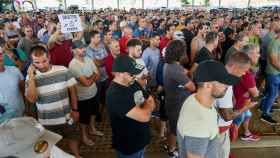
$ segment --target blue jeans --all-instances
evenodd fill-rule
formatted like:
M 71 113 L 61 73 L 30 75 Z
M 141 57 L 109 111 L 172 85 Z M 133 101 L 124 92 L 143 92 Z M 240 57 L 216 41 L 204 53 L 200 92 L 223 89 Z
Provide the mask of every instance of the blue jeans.
M 144 149 L 141 149 L 141 150 L 130 155 L 125 155 L 118 151 L 116 151 L 117 155 L 117 158 L 144 158 Z
M 277 98 L 280 84 L 280 73 L 279 75 L 275 75 L 267 74 L 266 79 L 266 85 L 265 94 L 263 99 L 261 103 L 262 113 L 263 111 L 262 115 L 271 115 L 270 111 L 275 100 Z

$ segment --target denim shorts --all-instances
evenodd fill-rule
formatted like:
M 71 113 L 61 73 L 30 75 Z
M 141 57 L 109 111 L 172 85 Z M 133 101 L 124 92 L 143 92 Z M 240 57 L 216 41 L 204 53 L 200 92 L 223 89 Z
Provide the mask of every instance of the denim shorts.
M 186 158 L 187 153 L 189 152 L 193 154 L 198 155 L 202 157 L 213 158 L 219 158 L 220 153 L 218 152 L 221 150 L 221 146 L 219 141 L 218 136 L 211 140 L 212 139 L 206 138 L 202 138 L 194 137 L 184 136 L 177 131 L 177 141 L 179 149 L 179 158 Z
M 252 117 L 252 114 L 250 110 L 248 110 L 246 111 L 241 114 L 235 119 L 233 121 L 234 124 L 239 126 L 243 123 L 245 119 Z
M 130 155 L 125 155 L 118 151 L 116 151 L 117 155 L 117 158 L 144 158 L 144 151 L 145 153 L 144 149 L 141 149 L 141 150 Z

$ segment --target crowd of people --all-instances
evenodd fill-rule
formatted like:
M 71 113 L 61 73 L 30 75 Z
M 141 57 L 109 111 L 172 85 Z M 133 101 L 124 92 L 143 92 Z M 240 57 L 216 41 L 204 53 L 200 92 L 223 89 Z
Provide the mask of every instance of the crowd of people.
M 144 158 L 145 148 L 151 141 L 150 124 L 151 118 L 159 118 L 160 124 L 158 135 L 169 158 L 230 158 L 230 143 L 240 139 L 244 141 L 258 141 L 262 138 L 250 130 L 251 108 L 259 108 L 262 121 L 270 125 L 279 124 L 272 118 L 273 106 L 277 100 L 280 81 L 280 12 L 256 9 L 235 11 L 223 10 L 206 11 L 146 10 L 131 9 L 130 11 L 109 9 L 90 12 L 79 13 L 83 31 L 70 33 L 62 33 L 58 15 L 63 13 L 59 11 L 24 12 L 19 14 L 14 12 L 0 13 L 0 124 L 0 157 L 19 156 L 26 154 L 24 146 L 30 145 L 48 133 L 51 146 L 57 151 L 61 150 L 53 145 L 61 139 L 53 133 L 61 135 L 68 145 L 71 152 L 76 158 L 80 158 L 79 143 L 89 146 L 96 145 L 90 136 L 103 137 L 105 132 L 97 128 L 97 122 L 104 121 L 109 118 L 112 131 L 112 144 L 118 158 Z M 43 141 L 35 143 L 41 150 L 31 154 L 39 155 L 45 152 Z M 240 126 L 244 127 L 243 134 L 239 132 Z M 12 144 L 20 142 L 20 147 Z M 48 156 L 52 153 L 48 148 Z M 36 119 L 26 118 L 27 115 Z

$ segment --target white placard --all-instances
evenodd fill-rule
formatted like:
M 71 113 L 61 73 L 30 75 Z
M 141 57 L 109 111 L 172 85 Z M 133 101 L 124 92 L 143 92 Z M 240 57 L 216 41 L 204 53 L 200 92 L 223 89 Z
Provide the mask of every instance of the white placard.
M 79 32 L 83 30 L 82 27 L 80 18 L 78 14 L 60 14 L 59 16 L 58 14 L 59 21 L 61 25 L 61 32 L 64 33 Z

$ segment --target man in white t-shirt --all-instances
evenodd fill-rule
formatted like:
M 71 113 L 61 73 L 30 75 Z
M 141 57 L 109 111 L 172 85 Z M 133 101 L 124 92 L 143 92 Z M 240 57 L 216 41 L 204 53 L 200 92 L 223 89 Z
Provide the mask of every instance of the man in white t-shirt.
M 197 92 L 187 98 L 184 103 L 181 109 L 178 121 L 177 128 L 177 140 L 179 148 L 179 157 L 182 158 L 219 158 L 220 144 L 218 138 L 218 124 L 217 122 L 218 118 L 217 112 L 215 108 L 215 100 L 218 98 L 222 98 L 225 94 L 228 86 L 236 84 L 239 80 L 239 78 L 228 73 L 223 64 L 222 63 L 211 60 L 200 63 L 194 75 L 194 79 L 197 84 Z
M 255 106 L 255 104 L 253 103 L 249 104 L 245 107 L 242 109 L 238 110 L 234 110 L 233 107 L 233 90 L 231 85 L 227 90 L 225 96 L 222 98 L 216 100 L 216 107 L 218 111 L 219 115 L 218 117 L 219 135 L 218 139 L 221 144 L 220 154 L 220 158 L 228 158 L 230 153 L 230 144 L 229 129 L 232 123 L 232 120 L 239 116 L 241 113 Z M 226 70 L 231 74 L 235 76 L 240 77 L 247 72 L 250 67 L 250 60 L 248 56 L 244 53 L 236 53 L 231 56 L 225 66 Z

